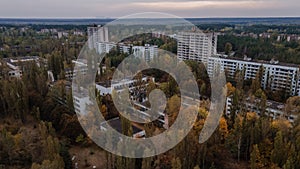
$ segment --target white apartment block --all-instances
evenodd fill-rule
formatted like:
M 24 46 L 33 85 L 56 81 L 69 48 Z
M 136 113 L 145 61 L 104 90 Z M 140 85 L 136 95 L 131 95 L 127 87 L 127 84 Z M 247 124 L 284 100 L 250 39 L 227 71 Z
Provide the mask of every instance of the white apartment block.
M 65 78 L 68 80 L 74 80 L 72 79 L 78 75 L 78 74 L 82 75 L 86 75 L 88 70 L 87 61 L 88 60 L 83 59 L 79 59 L 77 60 L 73 60 L 72 63 L 77 66 L 76 69 L 73 70 L 73 68 L 67 68 L 63 71 L 65 71 Z
M 99 54 L 105 53 L 109 53 L 111 49 L 117 47 L 117 44 L 116 43 L 108 42 L 98 42 L 96 43 L 97 45 L 97 50 Z
M 118 45 L 117 45 L 120 51 L 121 52 L 129 54 L 131 54 L 132 50 L 131 52 L 132 48 L 132 45 L 130 44 L 118 43 Z
M 94 27 L 89 27 L 87 28 L 88 38 L 88 45 L 89 49 L 96 49 L 97 51 L 97 43 L 100 42 L 109 42 L 109 36 L 108 38 L 109 34 L 108 29 L 107 27 L 96 26 Z
M 216 55 L 217 53 L 217 34 L 215 33 L 205 33 L 198 31 L 188 31 L 186 32 L 182 32 L 178 33 L 177 38 L 178 43 L 177 44 L 178 46 L 177 55 L 180 60 L 194 60 L 200 62 L 207 63 L 210 56 Z
M 78 91 L 77 87 L 73 87 L 73 90 L 76 92 L 73 92 L 73 97 L 74 109 L 76 113 L 81 115 L 85 115 L 87 114 L 89 110 L 88 109 L 89 106 L 87 106 L 92 104 L 92 102 L 90 100 L 90 96 L 86 93 L 89 93 L 85 90 L 87 89 L 80 88 Z
M 274 91 L 278 91 L 282 90 L 286 92 L 291 95 L 300 95 L 300 91 L 299 66 L 292 64 L 287 64 L 271 61 L 272 62 L 262 61 L 252 61 L 248 58 L 241 59 L 237 58 L 231 58 L 218 56 L 208 58 L 207 71 L 210 76 L 213 76 L 217 70 L 221 70 L 226 72 L 227 76 L 234 78 L 236 72 L 241 70 L 244 74 L 244 80 L 250 79 L 254 79 L 261 66 L 263 69 L 263 75 L 261 83 L 263 90 L 268 88 Z
M 129 54 L 132 52 L 133 55 L 137 57 L 144 58 L 145 61 L 149 61 L 153 59 L 154 57 L 158 56 L 158 46 L 154 45 L 146 44 L 143 46 L 133 46 L 129 44 L 118 43 L 106 42 L 97 42 L 97 51 L 99 54 L 104 53 L 109 53 L 111 49 L 115 48 L 119 48 L 120 52 Z
M 144 58 L 146 62 L 147 61 L 151 61 L 153 58 L 158 56 L 158 47 L 155 45 L 151 46 L 153 45 L 146 44 L 143 46 L 134 46 L 132 47 L 133 53 L 135 56 Z
M 132 45 L 128 45 L 121 43 L 115 44 L 117 43 L 109 42 L 98 42 L 97 45 L 98 49 L 97 50 L 99 54 L 104 53 L 109 53 L 113 48 L 117 48 L 118 47 L 121 53 L 125 53 L 130 54 L 131 52 Z
M 244 59 L 230 57 L 219 55 L 217 55 L 217 33 L 205 33 L 194 31 L 187 31 L 185 32 L 180 32 L 177 36 L 178 44 L 177 57 L 181 60 L 192 60 L 200 62 L 207 66 L 207 71 L 210 76 L 214 76 L 219 70 L 227 72 L 226 73 L 229 77 L 234 78 L 237 71 L 242 71 L 244 75 L 244 79 L 254 79 L 261 66 L 263 69 L 263 75 L 261 83 L 264 90 L 268 88 L 274 91 L 280 91 L 282 90 L 291 95 L 300 95 L 300 75 L 299 66 L 294 64 L 289 64 L 281 63 L 274 61 L 266 62 L 268 61 L 253 61 L 249 58 L 245 57 Z

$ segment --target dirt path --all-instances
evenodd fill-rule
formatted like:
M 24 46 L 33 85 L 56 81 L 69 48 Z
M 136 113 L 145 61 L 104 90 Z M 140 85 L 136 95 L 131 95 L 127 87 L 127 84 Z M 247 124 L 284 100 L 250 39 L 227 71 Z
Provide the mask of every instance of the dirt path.
M 106 162 L 105 151 L 100 149 L 100 148 L 95 145 L 94 145 L 89 147 L 75 146 L 71 147 L 69 151 L 72 159 L 73 156 L 77 157 L 74 159 L 73 164 L 74 167 L 76 162 L 78 163 L 78 169 L 92 169 L 94 165 L 98 169 L 104 169 L 106 166 Z

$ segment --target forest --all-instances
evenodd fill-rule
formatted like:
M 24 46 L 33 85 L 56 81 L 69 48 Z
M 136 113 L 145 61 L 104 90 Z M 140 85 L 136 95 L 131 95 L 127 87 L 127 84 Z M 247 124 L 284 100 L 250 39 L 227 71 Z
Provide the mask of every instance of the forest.
M 32 28 L 24 32 L 17 29 L 0 28 L 0 36 L 1 58 L 29 55 L 36 55 L 47 60 L 47 64 L 39 67 L 34 63 L 29 63 L 29 69 L 25 71 L 22 79 L 10 79 L 5 74 L 8 68 L 1 64 L 0 97 L 0 168 L 17 169 L 21 168 L 36 169 L 72 169 L 75 165 L 72 159 L 74 147 L 80 150 L 89 149 L 88 157 L 95 156 L 99 153 L 103 155 L 97 158 L 102 162 L 100 168 L 111 169 L 282 169 L 300 169 L 300 118 L 293 123 L 281 118 L 275 120 L 263 115 L 259 116 L 253 112 L 248 112 L 242 103 L 248 97 L 258 97 L 262 101 L 256 106 L 263 112 L 266 108 L 266 101 L 269 95 L 268 91 L 263 91 L 258 83 L 259 77 L 248 82 L 244 82 L 237 76 L 233 83 L 227 82 L 227 95 L 233 97 L 232 109 L 238 113 L 229 116 L 223 115 L 216 130 L 207 142 L 199 144 L 199 134 L 209 113 L 211 86 L 203 64 L 192 62 L 186 62 L 196 78 L 201 95 L 207 96 L 199 108 L 197 118 L 189 135 L 175 147 L 164 154 L 142 159 L 132 159 L 114 155 L 96 146 L 83 130 L 74 111 L 71 91 L 66 89 L 67 82 L 64 76 L 64 69 L 72 66 L 71 61 L 78 55 L 86 37 L 70 35 L 58 40 L 50 34 L 37 34 Z M 271 59 L 275 53 L 278 60 L 287 61 L 298 63 L 298 53 L 299 44 L 275 44 L 270 40 L 243 38 L 238 38 L 228 35 L 219 37 L 218 49 L 225 52 L 226 43 L 231 43 L 232 51 L 236 51 L 238 57 L 246 54 L 257 59 Z M 166 109 L 171 123 L 175 120 L 179 109 L 180 96 L 177 83 L 167 83 L 162 80 L 160 86 L 151 85 L 149 91 L 159 87 L 169 97 Z M 114 69 L 127 55 L 114 51 L 107 55 L 103 64 L 107 66 L 104 75 L 111 76 Z M 101 96 L 96 91 L 98 106 L 107 117 L 119 115 L 114 108 L 111 96 Z M 300 97 L 296 96 L 283 99 L 287 106 L 287 113 L 300 113 Z M 155 41 L 146 41 L 138 43 L 154 43 L 158 42 L 160 47 L 175 53 L 174 42 L 155 39 Z M 149 137 L 162 132 L 152 123 L 147 123 L 145 130 Z M 123 133 L 130 134 L 130 121 L 121 117 Z M 52 70 L 57 82 L 49 88 L 48 70 Z M 87 157 L 80 162 L 81 168 L 91 168 L 93 164 Z M 160 72 L 153 71 L 156 75 L 168 80 L 169 77 Z M 63 102 L 58 102 L 57 98 L 64 98 Z M 280 57 L 286 54 L 286 58 Z
M 286 63 L 290 63 L 299 64 L 300 62 L 300 52 L 299 42 L 295 41 L 287 42 L 276 42 L 277 36 L 275 33 L 270 39 L 262 38 L 243 37 L 239 37 L 231 35 L 218 36 L 218 51 L 227 53 L 235 52 L 235 57 L 244 58 L 245 54 L 246 55 L 254 60 L 264 60 L 269 61 L 273 59 Z

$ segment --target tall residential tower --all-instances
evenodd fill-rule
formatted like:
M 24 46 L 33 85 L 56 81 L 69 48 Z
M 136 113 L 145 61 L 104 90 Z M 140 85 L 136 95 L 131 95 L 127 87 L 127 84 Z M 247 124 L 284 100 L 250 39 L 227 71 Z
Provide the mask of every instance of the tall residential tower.
M 181 32 L 177 35 L 178 47 L 177 55 L 180 60 L 191 60 L 200 61 L 204 63 L 207 63 L 209 57 L 217 54 L 217 34 L 215 33 L 204 33 L 200 31 L 189 31 L 185 32 Z
M 88 45 L 90 49 L 96 49 L 97 51 L 97 43 L 100 42 L 109 42 L 109 38 L 108 29 L 107 27 L 95 26 L 93 27 L 89 27 L 87 28 L 88 36 Z

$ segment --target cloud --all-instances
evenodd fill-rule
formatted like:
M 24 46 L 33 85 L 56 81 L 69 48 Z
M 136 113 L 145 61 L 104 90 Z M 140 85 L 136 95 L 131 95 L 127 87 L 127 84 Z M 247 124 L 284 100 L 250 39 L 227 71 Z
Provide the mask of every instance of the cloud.
M 111 1 L 105 0 L 25 0 L 2 0 L 0 8 L 0 17 L 118 17 L 134 13 L 149 12 L 163 12 L 168 13 L 182 17 L 224 17 L 231 16 L 235 17 L 250 16 L 300 16 L 300 6 L 298 0 L 220 0 L 165 0 L 161 1 L 157 0 L 115 0 Z
M 251 0 L 247 1 L 219 0 L 212 0 L 208 1 L 176 1 L 178 2 L 173 1 L 169 1 L 151 2 L 136 2 L 131 4 L 138 7 L 157 9 L 162 9 L 171 10 L 169 9 L 176 10 L 187 10 L 191 9 L 208 8 L 221 8 L 225 9 L 244 8 L 256 8 L 270 7 L 270 5 L 274 5 L 274 2 L 271 3 L 267 1 L 255 1 Z

